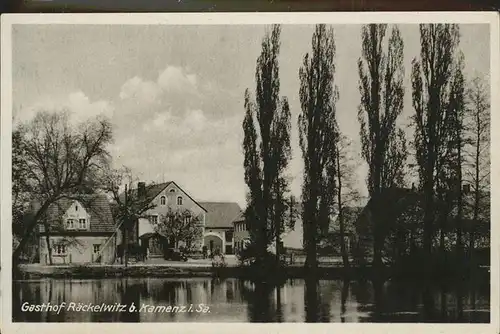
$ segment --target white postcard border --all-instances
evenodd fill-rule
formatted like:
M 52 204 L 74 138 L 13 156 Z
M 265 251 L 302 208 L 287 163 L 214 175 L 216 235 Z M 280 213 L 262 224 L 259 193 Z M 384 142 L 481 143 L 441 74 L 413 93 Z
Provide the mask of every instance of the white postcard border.
M 145 332 L 215 333 L 219 334 L 240 332 L 251 333 L 262 331 L 275 333 L 329 332 L 337 330 L 343 333 L 358 333 L 362 331 L 369 331 L 375 333 L 398 333 L 410 331 L 430 333 L 499 333 L 499 299 L 500 232 L 499 228 L 500 214 L 500 207 L 494 204 L 500 197 L 500 174 L 499 155 L 493 144 L 500 141 L 500 133 L 491 130 L 491 292 L 491 309 L 490 324 L 304 324 L 253 324 L 239 323 L 235 324 L 221 323 L 139 323 L 135 324 L 117 323 L 102 324 L 94 323 L 12 323 L 12 296 L 11 267 L 12 263 L 11 216 L 11 159 L 12 103 L 12 24 L 63 24 L 138 25 L 158 24 L 179 25 L 248 24 L 315 24 L 319 23 L 338 24 L 394 23 L 403 24 L 434 23 L 481 23 L 490 25 L 491 55 L 490 73 L 491 87 L 491 129 L 500 128 L 500 52 L 499 14 L 494 12 L 365 12 L 362 13 L 209 13 L 167 14 L 163 13 L 119 14 L 9 14 L 1 16 L 1 178 L 1 269 L 1 318 L 2 330 L 6 333 L 38 333 L 45 331 L 52 333 L 85 332 L 112 333 L 138 330 Z

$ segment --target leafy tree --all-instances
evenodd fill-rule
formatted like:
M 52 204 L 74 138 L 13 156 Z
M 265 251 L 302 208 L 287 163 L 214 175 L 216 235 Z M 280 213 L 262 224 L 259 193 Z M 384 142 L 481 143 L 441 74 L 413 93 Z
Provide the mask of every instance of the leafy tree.
M 96 182 L 101 171 L 106 168 L 109 162 L 109 155 L 107 151 L 107 146 L 112 140 L 111 126 L 108 120 L 99 118 L 74 126 L 69 123 L 67 112 L 50 112 L 42 111 L 37 114 L 33 120 L 21 126 L 22 131 L 15 135 L 16 150 L 22 154 L 14 160 L 15 178 L 23 177 L 32 200 L 38 202 L 33 213 L 26 222 L 18 245 L 12 254 L 13 264 L 16 264 L 22 251 L 41 222 L 50 205 L 65 197 L 76 197 L 80 194 L 90 192 L 98 186 Z M 19 163 L 25 164 L 23 168 L 19 168 Z M 20 214 L 15 211 L 14 216 Z M 18 179 L 14 182 L 19 184 Z M 22 146 L 22 150 L 17 149 Z
M 415 114 L 413 118 L 415 129 L 415 137 L 414 144 L 416 152 L 416 159 L 419 171 L 420 187 L 424 195 L 424 229 L 423 245 L 426 256 L 431 256 L 436 207 L 435 196 L 437 177 L 442 173 L 444 164 L 447 158 L 449 125 L 450 114 L 447 107 L 449 102 L 450 88 L 453 78 L 453 65 L 457 48 L 459 43 L 459 29 L 457 25 L 443 24 L 421 24 L 420 29 L 420 38 L 421 42 L 420 59 L 414 59 L 412 63 L 412 97 Z
M 26 231 L 26 223 L 30 218 L 30 204 L 33 200 L 28 181 L 28 172 L 25 161 L 26 153 L 23 140 L 24 130 L 22 126 L 14 127 L 12 134 L 12 218 L 13 248 L 14 250 L 22 238 Z M 33 235 L 28 242 L 28 246 L 33 247 L 36 243 L 35 235 Z
M 304 162 L 304 178 L 302 188 L 302 199 L 303 207 L 302 216 L 304 235 L 304 245 L 306 253 L 306 261 L 305 266 L 313 270 L 317 267 L 317 248 L 320 237 L 328 227 L 333 210 L 335 195 L 335 157 L 333 153 L 337 134 L 336 127 L 336 103 L 338 99 L 338 89 L 335 83 L 335 56 L 336 52 L 333 29 L 321 24 L 316 26 L 312 38 L 312 52 L 304 55 L 303 64 L 299 70 L 301 112 L 298 118 L 299 140 Z
M 403 85 L 404 73 L 404 56 L 403 52 L 404 44 L 398 28 L 394 27 L 387 43 L 387 52 L 383 46 L 387 28 L 387 24 L 372 24 L 362 27 L 362 57 L 358 60 L 359 78 L 359 88 L 361 95 L 361 103 L 358 110 L 358 118 L 361 127 L 360 132 L 362 147 L 362 154 L 369 167 L 369 171 L 367 183 L 370 196 L 374 200 L 373 211 L 374 254 L 373 263 L 379 267 L 382 263 L 382 249 L 384 242 L 384 217 L 380 210 L 383 206 L 379 201 L 384 190 L 402 183 L 406 157 L 406 143 L 403 130 L 397 129 L 396 122 L 403 109 L 404 89 Z
M 167 236 L 173 242 L 173 246 L 178 248 L 181 241 L 188 251 L 196 247 L 196 242 L 200 240 L 203 236 L 203 228 L 200 217 L 193 214 L 190 210 L 176 211 L 170 209 L 166 214 L 161 216 L 158 224 L 154 226 L 156 232 L 163 236 Z
M 256 97 L 254 102 L 248 89 L 245 93 L 245 117 L 243 123 L 244 139 L 243 143 L 244 155 L 245 181 L 249 189 L 245 219 L 250 231 L 250 238 L 256 252 L 255 256 L 259 262 L 266 258 L 267 248 L 274 238 L 279 241 L 280 232 L 283 228 L 283 222 L 286 211 L 286 200 L 284 195 L 288 190 L 288 180 L 283 176 L 291 156 L 290 137 L 290 112 L 287 99 L 279 96 L 280 83 L 278 58 L 280 49 L 280 37 L 281 29 L 279 25 L 274 25 L 271 32 L 266 35 L 262 42 L 262 51 L 257 60 L 256 73 Z

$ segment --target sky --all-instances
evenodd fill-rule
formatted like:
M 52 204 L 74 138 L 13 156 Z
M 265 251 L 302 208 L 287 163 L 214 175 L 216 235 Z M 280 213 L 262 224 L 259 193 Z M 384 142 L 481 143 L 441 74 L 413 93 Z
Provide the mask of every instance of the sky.
M 28 121 L 39 109 L 52 110 L 70 109 L 74 124 L 99 115 L 109 117 L 113 126 L 114 143 L 109 147 L 115 167 L 128 166 L 138 180 L 150 182 L 174 181 L 194 198 L 201 201 L 235 201 L 244 207 L 246 190 L 244 179 L 242 144 L 245 88 L 255 92 L 255 64 L 261 50 L 261 41 L 268 27 L 261 25 L 179 26 L 152 25 L 13 25 L 13 107 L 14 123 Z M 361 25 L 334 25 L 336 48 L 336 82 L 340 94 L 337 106 L 337 116 L 341 131 L 352 140 L 357 162 L 355 184 L 362 195 L 367 195 L 366 182 L 367 165 L 361 158 L 357 112 L 359 101 L 357 61 L 361 54 Z M 292 160 L 287 173 L 291 179 L 291 191 L 299 197 L 302 178 L 302 159 L 298 141 L 297 118 L 300 112 L 298 71 L 305 54 L 311 50 L 312 25 L 283 25 L 281 37 L 280 70 L 281 94 L 289 99 L 292 117 Z M 489 25 L 461 25 L 460 47 L 465 57 L 465 73 L 468 80 L 477 75 L 488 76 L 490 69 Z M 412 114 L 410 80 L 411 62 L 420 52 L 418 25 L 399 25 L 405 45 L 405 108 L 397 123 L 411 136 L 411 129 L 406 129 Z

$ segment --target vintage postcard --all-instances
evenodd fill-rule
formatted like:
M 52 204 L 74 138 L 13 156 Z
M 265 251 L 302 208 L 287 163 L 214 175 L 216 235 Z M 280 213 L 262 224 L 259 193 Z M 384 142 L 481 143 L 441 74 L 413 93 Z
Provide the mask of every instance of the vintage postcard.
M 130 331 L 225 332 L 377 331 L 398 333 L 402 331 L 499 333 L 498 208 L 494 205 L 498 166 L 495 144 L 499 102 L 499 21 L 496 13 L 376 13 L 244 14 L 216 14 L 2 15 L 1 268 L 2 328 L 4 332 Z

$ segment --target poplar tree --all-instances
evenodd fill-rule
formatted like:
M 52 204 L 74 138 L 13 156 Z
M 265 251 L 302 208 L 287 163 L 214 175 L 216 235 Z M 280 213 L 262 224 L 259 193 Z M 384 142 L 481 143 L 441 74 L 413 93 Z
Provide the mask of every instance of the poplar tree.
M 304 56 L 303 64 L 299 71 L 301 112 L 298 118 L 299 136 L 300 145 L 304 162 L 304 176 L 302 188 L 302 201 L 303 205 L 302 216 L 304 236 L 304 245 L 306 253 L 306 261 L 305 266 L 313 270 L 317 268 L 317 246 L 321 233 L 328 228 L 334 205 L 335 197 L 335 145 L 337 136 L 336 111 L 336 105 L 338 98 L 338 89 L 335 83 L 335 56 L 336 50 L 333 29 L 321 24 L 316 26 L 312 38 L 312 51 Z
M 281 26 L 274 25 L 271 31 L 264 36 L 262 43 L 262 51 L 257 60 L 255 79 L 256 79 L 255 101 L 247 88 L 245 95 L 245 115 L 243 123 L 244 138 L 243 142 L 244 158 L 245 180 L 249 190 L 247 198 L 247 209 L 245 213 L 245 219 L 250 231 L 251 247 L 253 247 L 257 261 L 262 262 L 266 257 L 268 247 L 272 241 L 276 240 L 276 250 L 279 250 L 279 238 L 282 232 L 284 217 L 287 211 L 287 202 L 285 194 L 288 190 L 288 181 L 285 177 L 285 171 L 291 157 L 290 134 L 290 111 L 288 102 L 286 97 L 280 97 L 279 62 Z
M 394 27 L 387 41 L 387 51 L 384 47 L 387 24 L 370 24 L 362 27 L 362 57 L 358 60 L 359 80 L 359 88 L 361 95 L 361 101 L 358 111 L 358 118 L 360 125 L 360 134 L 362 146 L 362 154 L 369 167 L 367 183 L 372 205 L 374 242 L 373 243 L 373 263 L 377 266 L 382 265 L 382 250 L 388 222 L 384 222 L 384 216 L 381 210 L 383 206 L 381 196 L 384 190 L 396 185 L 400 185 L 404 176 L 403 169 L 407 157 L 405 136 L 403 131 L 397 128 L 396 122 L 403 109 L 404 89 L 403 84 L 404 74 L 403 55 L 404 44 L 398 28 Z
M 412 97 L 415 114 L 413 118 L 415 129 L 415 138 L 414 143 L 419 173 L 420 185 L 424 198 L 424 230 L 423 245 L 426 256 L 430 257 L 432 252 L 432 241 L 435 228 L 436 202 L 435 195 L 438 176 L 442 173 L 447 157 L 450 115 L 448 109 L 451 86 L 453 79 L 453 66 L 460 37 L 458 25 L 452 24 L 420 24 L 420 37 L 421 47 L 419 59 L 415 58 L 412 63 Z

